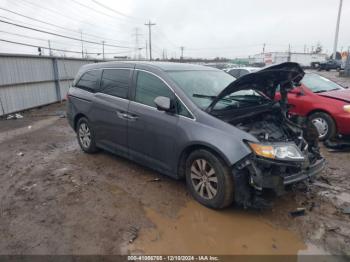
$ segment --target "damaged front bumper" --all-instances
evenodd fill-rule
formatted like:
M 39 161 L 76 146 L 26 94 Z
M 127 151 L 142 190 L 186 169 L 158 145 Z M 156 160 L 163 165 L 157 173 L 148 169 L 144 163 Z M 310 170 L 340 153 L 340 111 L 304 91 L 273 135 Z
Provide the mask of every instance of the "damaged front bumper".
M 289 175 L 284 177 L 284 185 L 294 184 L 294 183 L 313 178 L 314 177 L 318 174 L 324 170 L 326 161 L 322 158 L 323 159 L 318 160 L 313 164 L 297 173 Z
M 252 163 L 247 166 L 250 176 L 250 185 L 257 189 L 257 190 L 270 189 L 274 190 L 277 194 L 283 194 L 285 186 L 306 180 L 310 180 L 318 174 L 324 169 L 325 165 L 325 159 L 323 158 L 316 160 L 311 164 L 307 162 L 277 161 L 258 158 L 254 157 L 250 162 Z
M 260 158 L 253 155 L 241 161 L 234 169 L 233 172 L 235 180 L 235 197 L 236 201 L 246 207 L 261 207 L 261 196 L 264 190 L 269 189 L 273 191 L 278 195 L 285 194 L 287 186 L 303 181 L 310 181 L 321 172 L 325 167 L 326 162 L 324 158 L 317 159 L 311 163 L 306 162 L 278 161 Z

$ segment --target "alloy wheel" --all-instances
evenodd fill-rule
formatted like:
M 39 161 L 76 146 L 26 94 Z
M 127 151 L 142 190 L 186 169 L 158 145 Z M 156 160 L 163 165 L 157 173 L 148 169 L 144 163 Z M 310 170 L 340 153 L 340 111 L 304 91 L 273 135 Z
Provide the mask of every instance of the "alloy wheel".
M 316 128 L 319 134 L 319 138 L 321 139 L 325 137 L 327 134 L 329 129 L 328 124 L 326 120 L 322 118 L 316 118 L 312 120 L 312 122 Z
M 79 128 L 79 139 L 81 143 L 82 146 L 87 149 L 88 148 L 90 147 L 91 141 L 91 133 L 89 128 L 87 124 L 86 123 L 82 123 Z
M 204 159 L 198 159 L 192 162 L 190 176 L 192 184 L 195 190 L 202 198 L 207 199 L 212 199 L 217 195 L 218 187 L 218 179 L 214 169 L 210 164 L 209 162 Z

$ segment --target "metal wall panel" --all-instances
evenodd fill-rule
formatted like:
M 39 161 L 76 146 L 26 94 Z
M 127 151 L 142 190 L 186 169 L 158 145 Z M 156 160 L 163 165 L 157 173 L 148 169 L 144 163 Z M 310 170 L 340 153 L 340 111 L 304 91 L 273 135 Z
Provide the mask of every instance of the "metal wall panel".
M 80 68 L 82 66 L 86 64 L 91 63 L 91 61 L 77 60 L 71 60 L 63 59 L 59 59 L 58 62 L 58 69 L 59 75 L 61 79 L 73 79 Z
M 42 57 L 31 55 L 5 54 L 0 54 L 0 103 L 0 116 L 6 114 L 12 113 L 39 106 L 56 102 L 64 99 L 68 90 L 71 85 L 76 74 L 81 66 L 85 64 L 99 62 L 95 60 L 86 60 L 70 58 L 54 57 Z M 57 75 L 55 78 L 54 59 L 57 59 Z
M 73 82 L 72 80 L 68 80 L 64 81 L 60 81 L 60 86 L 61 100 L 65 99 L 67 93 Z
M 53 82 L 45 82 L 43 83 L 27 84 L 12 86 L 0 87 L 0 97 L 4 111 L 3 113 L 0 105 L 0 115 L 6 114 L 23 110 L 55 102 L 57 101 L 55 86 Z
M 51 59 L 41 58 L 14 57 L 0 57 L 0 85 L 7 85 L 32 82 L 49 81 L 53 80 L 53 68 Z

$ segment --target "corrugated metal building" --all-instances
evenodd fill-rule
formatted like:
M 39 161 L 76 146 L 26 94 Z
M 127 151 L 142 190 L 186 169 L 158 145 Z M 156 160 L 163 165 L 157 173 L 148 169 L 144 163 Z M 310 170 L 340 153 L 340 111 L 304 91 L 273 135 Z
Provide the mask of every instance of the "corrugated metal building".
M 81 66 L 88 63 L 99 62 L 95 60 L 87 60 L 71 58 L 26 55 L 0 54 L 0 115 L 7 114 L 59 101 L 64 98 L 75 75 Z

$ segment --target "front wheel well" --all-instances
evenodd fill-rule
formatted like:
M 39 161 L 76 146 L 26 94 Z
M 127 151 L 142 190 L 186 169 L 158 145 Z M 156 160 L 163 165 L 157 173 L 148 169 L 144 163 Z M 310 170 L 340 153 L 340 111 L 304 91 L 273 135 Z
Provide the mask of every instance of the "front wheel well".
M 78 114 L 74 117 L 74 130 L 78 129 L 77 128 L 77 124 L 80 118 L 81 119 L 83 117 L 87 118 L 86 117 L 84 114 L 80 113 Z
M 185 176 L 185 167 L 186 161 L 189 155 L 193 152 L 197 150 L 206 150 L 210 152 L 220 159 L 226 164 L 229 166 L 229 165 L 222 155 L 214 149 L 208 146 L 197 144 L 195 145 L 191 145 L 185 148 L 182 152 L 179 159 L 178 166 L 178 177 L 180 178 L 184 178 Z
M 329 115 L 333 118 L 330 113 L 322 109 L 315 109 L 311 111 L 307 114 L 308 119 L 312 114 L 317 113 L 324 113 Z
M 333 114 L 331 114 L 328 112 L 324 110 L 320 109 L 316 109 L 312 111 L 307 114 L 307 116 L 308 118 L 315 113 L 324 113 L 330 116 L 334 122 L 337 127 L 337 124 L 335 120 L 332 115 Z

